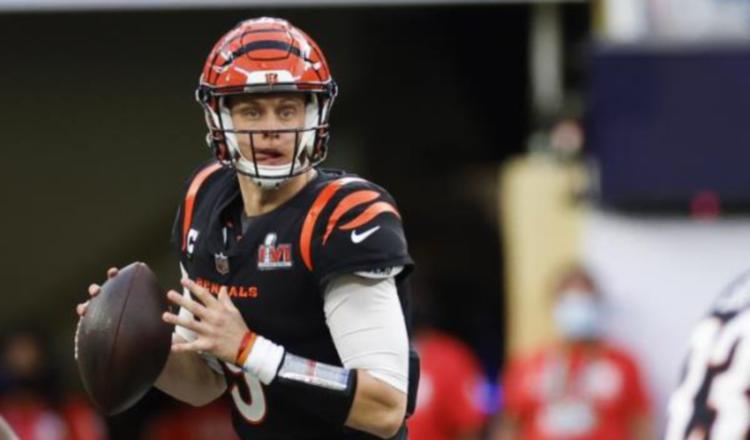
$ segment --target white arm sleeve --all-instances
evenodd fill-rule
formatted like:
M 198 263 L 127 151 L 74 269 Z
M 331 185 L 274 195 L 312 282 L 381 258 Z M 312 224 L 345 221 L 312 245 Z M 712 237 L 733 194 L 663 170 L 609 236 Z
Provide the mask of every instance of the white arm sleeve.
M 408 371 L 409 355 L 408 336 L 394 278 L 374 279 L 350 274 L 334 278 L 328 285 L 324 294 L 324 309 L 326 320 L 339 356 L 347 369 L 363 369 L 374 377 L 406 393 L 408 388 Z
M 189 342 L 196 340 L 197 336 L 195 332 L 182 326 L 176 325 L 175 328 L 174 333 Z M 213 356 L 202 353 L 200 354 L 203 358 L 212 369 L 220 374 L 224 374 L 219 361 Z M 179 318 L 189 319 L 191 320 L 195 318 L 192 313 L 185 308 L 181 307 L 178 314 Z M 189 276 L 188 275 L 182 264 L 180 264 L 181 275 L 183 279 Z M 183 288 L 183 296 L 190 299 L 190 293 L 187 288 Z

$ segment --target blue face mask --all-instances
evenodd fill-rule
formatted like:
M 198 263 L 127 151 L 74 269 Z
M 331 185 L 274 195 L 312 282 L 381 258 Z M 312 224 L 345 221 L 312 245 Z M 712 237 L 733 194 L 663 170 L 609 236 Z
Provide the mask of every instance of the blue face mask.
M 569 290 L 561 293 L 557 302 L 554 308 L 554 318 L 557 328 L 564 339 L 575 341 L 597 339 L 602 335 L 602 328 L 601 309 L 598 301 L 589 293 L 583 291 L 573 290 Z

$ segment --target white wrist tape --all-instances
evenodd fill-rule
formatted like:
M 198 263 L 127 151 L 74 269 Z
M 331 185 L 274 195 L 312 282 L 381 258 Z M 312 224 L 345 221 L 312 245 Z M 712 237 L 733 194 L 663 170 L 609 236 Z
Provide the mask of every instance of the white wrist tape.
M 283 346 L 276 344 L 262 336 L 258 335 L 248 356 L 243 366 L 244 370 L 258 378 L 263 384 L 267 385 L 271 383 L 276 376 L 280 364 L 284 356 L 285 350 Z

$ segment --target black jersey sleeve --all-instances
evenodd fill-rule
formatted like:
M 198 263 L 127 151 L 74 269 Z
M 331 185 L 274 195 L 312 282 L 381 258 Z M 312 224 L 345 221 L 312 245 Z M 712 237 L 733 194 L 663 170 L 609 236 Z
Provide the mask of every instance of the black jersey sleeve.
M 324 286 L 336 275 L 347 273 L 366 272 L 376 276 L 380 274 L 387 276 L 393 267 L 403 267 L 406 272 L 410 270 L 413 263 L 408 251 L 407 241 L 404 232 L 401 215 L 394 200 L 389 193 L 382 188 L 367 181 L 360 181 L 342 187 L 324 208 L 313 239 L 313 271 L 320 284 Z

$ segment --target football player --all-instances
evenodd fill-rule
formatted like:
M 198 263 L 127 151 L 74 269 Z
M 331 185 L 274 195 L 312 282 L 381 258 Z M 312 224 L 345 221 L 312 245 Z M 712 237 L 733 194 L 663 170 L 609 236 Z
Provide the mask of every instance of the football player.
M 750 401 L 747 396 L 750 388 L 750 299 L 750 271 L 732 282 L 716 301 L 708 315 L 697 324 L 689 341 L 689 352 L 680 383 L 670 398 L 668 410 L 669 415 L 666 440 L 688 440 L 719 439 L 723 440 L 746 439 L 750 433 Z
M 382 188 L 355 175 L 317 167 L 326 158 L 330 111 L 338 91 L 322 51 L 309 36 L 283 19 L 257 17 L 240 23 L 218 41 L 205 62 L 196 95 L 205 113 L 209 145 L 216 159 L 197 170 L 187 183 L 186 194 L 177 215 L 173 234 L 183 275 L 183 294 L 170 290 L 167 298 L 180 307 L 179 314 L 164 313 L 164 321 L 176 325 L 171 354 L 155 386 L 178 399 L 196 405 L 205 405 L 225 393 L 232 395 L 234 429 L 245 439 L 333 439 L 406 438 L 405 418 L 412 410 L 418 378 L 418 360 L 410 346 L 406 322 L 407 298 L 406 281 L 413 264 L 408 252 L 399 212 L 392 197 Z M 92 285 L 88 292 L 96 295 L 100 286 Z M 79 314 L 85 313 L 86 304 L 81 304 Z

